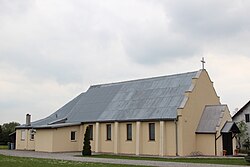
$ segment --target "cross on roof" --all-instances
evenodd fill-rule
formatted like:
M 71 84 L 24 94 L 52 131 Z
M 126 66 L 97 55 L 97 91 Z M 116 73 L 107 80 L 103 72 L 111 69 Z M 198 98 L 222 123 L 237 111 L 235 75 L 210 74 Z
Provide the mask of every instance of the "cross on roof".
M 202 65 L 202 69 L 206 69 L 204 67 L 205 62 L 206 63 L 204 59 L 204 58 L 203 56 L 201 61 Z

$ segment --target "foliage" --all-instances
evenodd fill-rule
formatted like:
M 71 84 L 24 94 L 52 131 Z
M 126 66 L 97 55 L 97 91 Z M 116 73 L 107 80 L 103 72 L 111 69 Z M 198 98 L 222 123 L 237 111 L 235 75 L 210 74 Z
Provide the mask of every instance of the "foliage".
M 0 143 L 1 145 L 1 140 L 3 137 L 2 130 L 2 126 L 0 124 Z
M 246 148 L 246 150 L 249 150 L 250 144 L 249 138 L 248 138 L 243 142 L 242 146 Z
M 0 145 L 0 150 L 4 150 L 8 149 L 8 146 L 6 145 Z
M 250 153 L 249 150 L 246 157 L 245 155 L 245 159 L 249 164 L 250 162 Z
M 15 127 L 20 125 L 19 123 L 15 122 L 9 122 L 11 123 L 6 123 L 1 126 L 0 127 L 1 128 L 0 133 L 0 143 L 3 144 L 7 144 L 7 142 L 10 142 L 9 135 L 11 133 L 15 131 Z
M 237 134 L 236 135 L 237 145 L 239 149 L 244 145 L 246 146 L 246 142 L 249 141 L 248 132 L 247 133 L 248 128 L 245 122 L 243 121 L 239 121 L 241 122 L 237 123 L 237 125 L 241 133 Z M 248 147 L 249 146 L 245 147 L 248 148 Z
M 69 161 L 59 160 L 46 159 L 30 158 L 18 157 L 6 156 L 0 155 L 0 167 L 70 167 L 68 166 L 73 167 L 128 167 L 132 165 L 109 164 L 96 163 L 82 162 Z
M 90 138 L 90 130 L 89 125 L 86 129 L 84 136 L 84 140 L 82 154 L 83 156 L 87 156 L 91 155 L 91 151 Z

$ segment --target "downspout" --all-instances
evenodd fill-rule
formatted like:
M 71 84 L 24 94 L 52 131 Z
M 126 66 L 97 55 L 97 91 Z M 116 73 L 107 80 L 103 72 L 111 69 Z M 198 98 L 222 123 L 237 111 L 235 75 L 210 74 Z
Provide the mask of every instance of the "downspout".
M 216 132 L 215 135 L 215 156 L 217 156 L 217 145 Z
M 175 130 L 176 138 L 175 136 L 176 142 L 175 140 L 176 144 L 176 156 L 180 156 L 178 154 L 178 128 L 177 124 L 178 118 L 178 114 L 177 117 L 174 121 L 175 125 Z

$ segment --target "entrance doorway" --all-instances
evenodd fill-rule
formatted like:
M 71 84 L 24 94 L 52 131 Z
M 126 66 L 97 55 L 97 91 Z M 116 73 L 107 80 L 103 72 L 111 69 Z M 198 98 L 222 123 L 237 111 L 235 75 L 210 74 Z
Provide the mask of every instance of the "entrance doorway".
M 230 132 L 228 133 L 224 133 L 222 134 L 223 146 L 223 150 L 226 150 L 226 155 L 233 155 L 233 150 L 232 137 L 232 133 Z

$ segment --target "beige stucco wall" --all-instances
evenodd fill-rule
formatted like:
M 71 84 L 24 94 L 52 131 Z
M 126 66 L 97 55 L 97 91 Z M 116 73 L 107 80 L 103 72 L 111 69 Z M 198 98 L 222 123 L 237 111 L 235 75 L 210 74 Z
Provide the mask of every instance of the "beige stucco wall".
M 135 154 L 136 152 L 136 124 L 135 122 L 131 123 L 133 122 L 129 122 L 125 123 L 119 123 L 119 133 L 118 137 L 119 135 L 118 141 L 119 139 L 118 146 L 118 152 L 124 154 Z M 130 141 L 127 140 L 127 125 L 128 123 L 132 124 L 132 140 Z
M 165 152 L 165 154 L 163 155 L 174 156 L 176 155 L 176 138 L 175 123 L 172 121 L 168 121 L 166 122 L 165 123 L 165 138 L 164 143 L 165 141 L 165 148 L 164 146 Z
M 35 149 L 36 151 L 49 152 L 60 152 L 75 151 L 79 151 L 79 142 L 83 142 L 81 141 L 80 140 L 80 126 L 70 126 L 72 127 L 67 127 L 51 129 L 37 129 L 35 137 Z M 71 131 L 75 131 L 76 133 L 76 140 L 72 141 L 71 140 Z
M 48 152 L 53 152 L 53 129 L 38 129 L 36 130 L 35 141 L 35 151 Z
M 79 126 L 70 126 L 72 127 L 67 127 L 54 129 L 52 130 L 53 132 L 53 152 L 73 151 L 79 150 L 78 149 L 78 143 L 81 142 L 81 143 L 84 141 L 80 141 L 79 138 L 79 136 L 82 134 L 79 134 Z M 71 140 L 71 132 L 74 131 L 76 132 L 76 140 L 72 141 Z
M 141 146 L 140 153 L 144 155 L 159 155 L 159 122 L 142 122 L 141 125 Z M 150 141 L 149 138 L 149 123 L 155 123 L 155 141 Z
M 219 133 L 217 133 L 216 136 L 218 139 L 216 141 L 216 148 L 217 148 L 216 152 L 217 156 L 222 156 L 223 154 L 223 145 L 222 136 L 219 136 Z
M 215 134 L 197 134 L 196 141 L 197 151 L 199 154 L 206 155 L 215 155 Z
M 30 133 L 30 129 L 17 129 L 16 132 L 16 149 L 19 150 L 35 150 L 35 140 L 31 140 L 30 135 L 31 137 Z M 21 140 L 21 135 L 22 131 L 25 131 L 25 140 Z
M 114 123 L 100 123 L 100 132 L 99 136 L 100 142 L 99 148 L 101 153 L 102 152 L 113 153 L 114 151 Z M 106 140 L 106 126 L 107 124 L 111 124 L 111 140 Z
M 196 136 L 195 132 L 204 109 L 205 105 L 211 105 L 220 104 L 219 99 L 213 87 L 213 84 L 210 79 L 206 71 L 204 70 L 203 69 L 198 79 L 193 79 L 192 81 L 194 85 L 194 87 L 192 91 L 191 92 L 187 92 L 186 95 L 188 98 L 187 102 L 184 108 L 180 110 L 179 110 L 178 114 L 180 115 L 178 123 L 178 146 L 179 150 L 178 151 L 179 155 L 183 156 L 193 154 L 191 153 L 196 152 Z
M 136 122 L 123 122 L 121 123 L 117 123 L 118 125 L 118 135 L 115 135 L 115 123 L 100 123 L 99 146 L 99 152 L 116 153 L 116 151 L 115 147 L 117 147 L 117 151 L 118 153 L 127 154 L 136 154 L 136 136 L 137 138 L 136 129 Z M 160 131 L 160 125 L 159 121 L 157 122 L 141 122 L 140 125 L 140 131 L 139 154 L 142 155 L 159 155 L 160 149 L 159 141 Z M 164 125 L 164 151 L 164 155 L 169 155 L 174 156 L 176 152 L 175 135 L 175 125 L 173 121 L 166 121 Z M 155 123 L 155 141 L 149 141 L 149 123 Z M 132 141 L 127 141 L 127 131 L 126 127 L 128 123 L 132 123 Z M 111 136 L 111 141 L 107 141 L 106 138 L 106 126 L 107 124 L 111 124 L 111 130 L 112 132 Z M 94 139 L 95 141 L 95 136 Z

